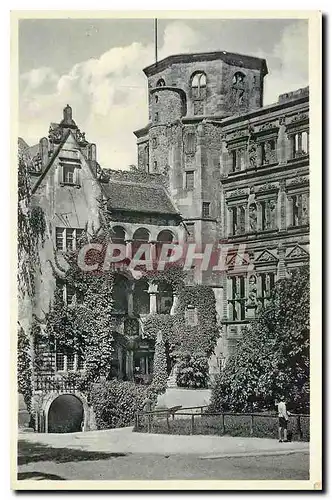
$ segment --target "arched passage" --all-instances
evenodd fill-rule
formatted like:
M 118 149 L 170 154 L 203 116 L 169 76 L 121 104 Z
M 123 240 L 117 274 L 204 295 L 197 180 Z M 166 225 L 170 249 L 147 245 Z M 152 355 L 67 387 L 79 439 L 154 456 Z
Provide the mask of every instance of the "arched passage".
M 80 432 L 82 429 L 82 423 L 84 420 L 84 410 L 83 405 L 79 398 L 70 394 L 66 394 L 58 396 L 54 399 L 49 408 L 48 415 L 48 433 L 61 433 Z

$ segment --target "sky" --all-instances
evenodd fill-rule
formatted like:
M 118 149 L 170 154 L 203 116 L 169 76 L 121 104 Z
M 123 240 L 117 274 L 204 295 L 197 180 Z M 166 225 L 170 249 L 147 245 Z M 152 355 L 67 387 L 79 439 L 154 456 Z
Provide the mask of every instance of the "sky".
M 154 62 L 154 19 L 26 19 L 19 22 L 19 133 L 30 146 L 37 143 L 41 137 L 48 135 L 49 123 L 61 121 L 63 108 L 69 103 L 73 109 L 73 117 L 80 129 L 86 133 L 87 141 L 97 143 L 97 159 L 104 168 L 127 169 L 129 165 L 137 163 L 136 146 L 134 131 L 146 125 L 148 121 L 147 92 L 146 78 L 142 69 Z M 161 19 L 158 23 L 158 60 L 172 54 L 221 50 L 266 58 L 269 74 L 265 77 L 264 92 L 264 105 L 276 102 L 279 94 L 308 85 L 308 26 L 306 20 L 283 19 L 250 20 L 230 19 L 225 20 Z

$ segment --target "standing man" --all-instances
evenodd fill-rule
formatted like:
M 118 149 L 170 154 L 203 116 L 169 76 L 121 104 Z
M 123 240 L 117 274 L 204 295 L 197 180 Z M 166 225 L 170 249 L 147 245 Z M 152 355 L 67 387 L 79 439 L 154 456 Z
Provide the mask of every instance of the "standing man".
M 289 418 L 284 398 L 281 398 L 279 402 L 275 400 L 275 404 L 278 408 L 279 426 L 278 432 L 279 434 L 279 442 L 287 442 L 287 425 Z

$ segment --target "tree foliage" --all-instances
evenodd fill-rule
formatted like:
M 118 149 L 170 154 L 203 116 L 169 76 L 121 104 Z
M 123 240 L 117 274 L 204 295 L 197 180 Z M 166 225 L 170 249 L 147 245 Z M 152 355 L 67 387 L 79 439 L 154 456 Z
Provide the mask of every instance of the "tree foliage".
M 205 354 L 197 352 L 195 353 L 185 353 L 183 352 L 179 354 L 179 360 L 177 366 L 178 369 L 177 374 L 177 384 L 179 387 L 183 387 L 195 389 L 202 389 L 208 386 L 209 375 L 209 371 L 208 360 Z
M 278 281 L 273 291 L 270 303 L 262 312 L 259 318 L 250 326 L 245 331 L 243 340 L 239 343 L 234 354 L 229 357 L 222 373 L 216 378 L 213 389 L 211 403 L 211 409 L 215 411 L 227 410 L 232 411 L 247 411 L 272 407 L 275 398 L 282 396 L 289 402 L 288 406 L 299 412 L 309 412 L 309 362 L 310 304 L 309 271 L 308 267 L 303 267 L 296 270 L 292 276 Z

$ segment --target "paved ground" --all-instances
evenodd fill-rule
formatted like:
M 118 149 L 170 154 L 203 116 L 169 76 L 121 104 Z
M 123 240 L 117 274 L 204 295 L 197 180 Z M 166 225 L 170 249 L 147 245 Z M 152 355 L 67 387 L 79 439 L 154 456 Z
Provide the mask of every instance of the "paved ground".
M 56 447 L 65 447 L 100 452 L 149 454 L 159 454 L 163 455 L 182 454 L 188 455 L 193 454 L 200 456 L 228 456 L 240 454 L 254 454 L 287 453 L 297 451 L 309 451 L 309 443 L 302 442 L 280 443 L 275 439 L 220 436 L 186 436 L 159 434 L 132 433 L 132 426 L 128 428 L 86 432 L 85 433 L 55 434 L 22 433 L 19 438 Z
M 96 461 L 87 461 L 60 463 L 48 462 L 38 462 L 18 467 L 18 479 L 40 479 L 93 480 L 186 480 L 213 480 L 283 480 L 287 479 L 298 480 L 309 480 L 309 455 L 301 452 L 292 454 L 281 456 L 202 459 L 194 455 L 172 455 L 167 457 L 160 455 L 142 455 L 134 454 L 126 456 Z
M 267 439 L 220 436 L 181 436 L 133 433 L 131 428 L 68 434 L 47 434 L 25 433 L 19 437 L 32 443 L 39 443 L 56 448 L 63 448 L 93 452 L 122 453 L 126 455 L 96 460 L 72 460 L 69 453 L 68 461 L 60 463 L 54 461 L 32 462 L 18 467 L 19 479 L 115 480 L 148 479 L 160 480 L 181 479 L 222 479 L 226 480 L 241 479 L 309 479 L 309 444 L 300 442 L 288 443 L 279 443 L 275 440 Z

